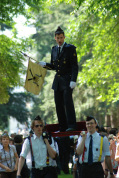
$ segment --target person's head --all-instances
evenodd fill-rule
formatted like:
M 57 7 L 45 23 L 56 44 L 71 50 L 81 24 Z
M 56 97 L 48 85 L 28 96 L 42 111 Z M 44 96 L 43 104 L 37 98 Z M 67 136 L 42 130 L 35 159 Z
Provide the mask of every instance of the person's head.
M 109 142 L 110 141 L 113 141 L 114 139 L 114 135 L 112 134 L 111 133 L 108 137 Z
M 96 131 L 99 133 L 100 132 L 100 128 L 98 124 L 96 127 Z
M 14 139 L 14 138 L 16 134 L 17 133 L 11 133 L 10 137 Z
M 62 27 L 58 27 L 55 32 L 55 39 L 58 45 L 61 46 L 62 46 L 62 45 L 64 42 L 65 37 L 64 32 L 61 28 Z
M 95 133 L 96 129 L 97 123 L 96 119 L 92 116 L 87 116 L 86 121 L 86 126 L 89 133 L 91 134 Z
M 14 138 L 10 137 L 10 143 L 8 144 L 13 145 L 14 145 Z
M 41 119 L 39 115 L 32 121 L 31 128 L 35 134 L 36 135 L 38 136 L 42 135 L 43 130 L 44 126 L 43 120 Z
M 5 132 L 1 135 L 1 142 L 3 146 L 4 147 L 8 147 L 10 142 L 10 138 L 8 134 Z
M 14 143 L 17 144 L 22 144 L 23 142 L 23 136 L 21 135 L 16 135 L 14 138 Z

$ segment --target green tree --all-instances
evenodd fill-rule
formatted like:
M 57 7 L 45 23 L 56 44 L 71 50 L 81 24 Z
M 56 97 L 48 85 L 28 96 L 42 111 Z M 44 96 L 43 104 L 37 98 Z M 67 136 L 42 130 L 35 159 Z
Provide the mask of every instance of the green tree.
M 8 91 L 10 98 L 8 103 L 6 104 L 0 104 L 0 129 L 4 130 L 4 128 L 8 127 L 8 119 L 9 121 L 10 117 L 17 118 L 15 119 L 21 123 L 24 123 L 26 121 L 27 123 L 28 118 L 32 118 L 32 115 L 30 110 L 27 106 L 27 103 L 34 103 L 35 101 L 35 97 L 32 95 L 28 93 L 29 94 L 23 93 L 13 93 L 13 89 L 9 89 Z
M 0 35 L 0 42 L 1 40 L 0 47 L 0 103 L 4 103 L 8 102 L 9 96 L 8 91 L 8 87 L 11 87 L 15 86 L 20 85 L 21 80 L 19 75 L 20 73 L 24 73 L 25 69 L 23 63 L 24 59 L 25 60 L 21 54 L 20 55 L 20 50 L 24 48 L 24 43 L 23 45 L 21 44 L 25 42 L 23 40 L 22 43 L 19 43 L 14 41 L 8 37 L 4 35 Z M 25 44 L 27 44 L 26 42 Z
M 23 57 L 20 53 L 21 50 L 25 51 L 29 48 L 31 44 L 30 43 L 31 40 L 27 39 L 18 39 L 16 33 L 17 35 L 17 31 L 14 27 L 15 24 L 12 18 L 20 14 L 24 15 L 28 20 L 31 16 L 32 16 L 30 12 L 32 11 L 36 12 L 35 11 L 39 12 L 43 7 L 42 5 L 44 4 L 45 0 L 44 1 L 38 0 L 39 1 L 34 0 L 30 1 L 31 0 L 20 0 L 12 1 L 6 0 L 0 2 L 0 23 L 1 29 L 2 31 L 6 29 L 7 28 L 13 29 L 13 36 L 10 38 L 5 35 L 4 36 L 1 32 L 0 39 L 0 103 L 5 103 L 9 101 L 8 87 L 14 87 L 18 85 L 21 85 L 22 83 L 20 76 L 20 75 L 24 73 L 24 65 L 23 63 L 25 59 Z
M 10 1 L 8 0 L 4 0 L 6 1 L 1 1 L 0 4 L 0 22 L 7 24 L 11 24 L 12 21 L 13 23 L 13 17 L 17 15 L 21 14 L 27 17 L 27 18 L 31 18 L 30 17 L 28 14 L 29 11 L 35 11 L 39 12 L 41 9 L 42 7 L 43 9 L 43 4 L 44 4 L 46 0 L 31 0 L 33 1 L 29 0 L 19 0 L 13 1 L 15 0 Z
M 119 83 L 118 78 L 118 70 L 119 64 L 118 59 L 119 53 L 118 49 L 119 45 L 118 41 L 119 41 L 118 31 L 119 27 L 118 18 L 119 13 L 118 9 L 119 5 L 119 1 L 102 1 L 104 0 L 98 1 L 93 1 L 87 0 L 89 1 L 82 1 L 82 3 L 77 12 L 78 13 L 78 17 L 77 19 L 78 25 L 75 29 L 77 31 L 78 29 L 78 34 L 74 34 L 78 37 L 79 42 L 75 42 L 80 46 L 80 51 L 79 55 L 80 57 L 90 52 L 92 53 L 92 57 L 88 59 L 84 65 L 83 66 L 83 70 L 79 74 L 79 79 L 81 83 L 86 83 L 94 88 L 98 91 L 98 99 L 103 100 L 101 101 L 113 102 L 117 101 L 119 97 L 119 92 L 118 87 Z M 74 30 L 74 24 L 73 26 L 73 30 Z
M 118 47 L 119 49 L 119 37 L 118 33 L 119 27 L 119 17 L 118 19 L 119 13 L 118 9 L 119 7 L 119 0 L 96 0 L 98 1 L 90 0 L 76 0 L 64 1 L 71 4 L 75 1 L 75 6 L 76 8 L 74 12 L 76 18 L 72 19 L 69 31 L 69 38 L 72 33 L 72 38 L 78 48 L 78 54 L 80 59 L 85 55 L 91 52 L 93 56 L 87 60 L 83 66 L 83 70 L 79 74 L 79 81 L 81 84 L 83 83 L 93 87 L 98 91 L 98 99 L 108 102 L 116 102 L 119 97 L 119 92 L 118 85 L 119 87 L 118 74 L 118 70 L 119 64 L 118 60 L 119 54 Z M 56 3 L 61 2 L 63 0 L 55 0 Z

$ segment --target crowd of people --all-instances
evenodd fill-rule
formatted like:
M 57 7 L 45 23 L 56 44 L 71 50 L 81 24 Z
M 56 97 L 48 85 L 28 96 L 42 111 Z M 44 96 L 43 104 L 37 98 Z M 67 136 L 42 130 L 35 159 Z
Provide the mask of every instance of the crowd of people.
M 0 153 L 0 178 L 40 178 L 57 178 L 61 170 L 66 174 L 71 173 L 73 178 L 86 178 L 90 177 L 95 178 L 109 178 L 119 177 L 119 169 L 118 171 L 119 163 L 119 139 L 118 130 L 114 129 L 109 130 L 101 129 L 97 126 L 97 122 L 93 116 L 88 116 L 86 120 L 86 125 L 87 131 L 82 131 L 80 135 L 74 136 L 72 140 L 70 137 L 62 137 L 52 138 L 44 129 L 44 124 L 42 119 L 38 116 L 31 122 L 31 130 L 28 137 L 24 138 L 22 135 L 14 134 L 9 135 L 7 131 L 4 131 L 1 136 Z M 69 162 L 73 162 L 71 172 L 69 172 Z M 89 157 L 90 147 L 92 150 L 93 154 L 90 154 L 94 156 Z M 91 134 L 92 136 L 92 147 L 91 144 Z
M 62 137 L 52 138 L 50 134 L 45 131 L 44 126 L 43 120 L 38 116 L 31 122 L 31 130 L 29 134 L 26 138 L 19 134 L 11 134 L 11 138 L 6 130 L 1 136 L 0 153 L 0 178 L 57 178 L 61 170 L 66 174 L 69 174 L 69 162 L 72 162 L 73 164 L 72 168 L 73 178 L 112 178 L 116 177 L 119 178 L 119 139 L 118 130 L 111 130 L 107 132 L 105 129 L 100 129 L 95 118 L 91 116 L 87 116 L 86 121 L 86 126 L 87 130 L 80 133 L 80 136 L 74 137 L 74 142 L 71 141 L 70 137 Z M 51 58 L 50 64 L 40 60 L 39 65 L 49 70 L 55 70 L 56 72 L 53 83 L 52 88 L 54 91 L 54 98 L 59 125 L 59 132 L 69 132 L 76 131 L 77 127 L 76 122 L 76 117 L 72 94 L 75 87 L 78 74 L 78 64 L 76 48 L 73 44 L 66 44 L 64 31 L 59 26 L 55 32 L 55 38 L 57 45 L 52 47 Z M 24 136 L 29 130 L 23 130 Z

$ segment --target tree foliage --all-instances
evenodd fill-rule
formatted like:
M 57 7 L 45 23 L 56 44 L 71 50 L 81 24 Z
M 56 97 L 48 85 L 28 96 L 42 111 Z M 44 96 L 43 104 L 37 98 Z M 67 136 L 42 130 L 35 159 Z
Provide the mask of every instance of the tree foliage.
M 89 0 L 83 1 L 76 0 L 75 2 L 76 8 L 74 12 L 77 18 L 72 19 L 69 32 L 69 36 L 71 36 L 75 43 L 78 48 L 78 54 L 80 61 L 84 55 L 91 54 L 93 55 L 87 60 L 83 62 L 82 70 L 79 74 L 78 80 L 80 84 L 86 84 L 95 88 L 98 92 L 98 96 L 97 98 L 103 101 L 112 102 L 116 102 L 119 98 L 119 90 L 118 70 L 119 64 L 118 60 L 119 54 L 118 47 L 119 49 L 119 37 L 118 33 L 119 29 L 119 10 L 118 12 L 119 4 L 119 0 L 105 0 L 107 1 L 101 0 L 95 1 Z M 69 3 L 74 2 L 73 0 Z
M 8 121 L 10 118 L 11 117 L 16 118 L 20 123 L 24 123 L 26 121 L 27 123 L 28 118 L 29 118 L 33 117 L 31 116 L 31 112 L 29 108 L 27 106 L 28 103 L 34 103 L 35 101 L 35 100 L 34 96 L 28 93 L 29 94 L 23 93 L 13 93 L 13 89 L 9 89 L 8 92 L 10 97 L 9 102 L 6 103 L 8 104 L 0 104 L 0 129 L 2 129 L 2 130 L 7 127 L 8 127 Z
M 27 17 L 27 18 L 31 18 L 30 17 L 28 14 L 29 11 L 35 11 L 39 12 L 43 6 L 42 6 L 45 2 L 45 0 L 42 1 L 42 0 L 15 0 L 16 1 L 12 0 L 13 1 L 7 0 L 5 0 L 0 2 L 0 22 L 7 24 L 11 24 L 12 21 L 13 23 L 13 17 L 17 15 L 21 14 Z M 27 11 L 28 9 L 28 13 Z
M 4 103 L 8 102 L 9 96 L 8 91 L 8 87 L 14 87 L 18 85 L 20 85 L 21 80 L 20 75 L 20 73 L 24 73 L 24 67 L 23 63 L 24 59 L 20 52 L 21 49 L 25 49 L 24 46 L 24 42 L 23 40 L 21 44 L 15 41 L 14 41 L 8 37 L 4 35 L 0 35 L 0 42 L 1 40 L 0 47 L 0 103 Z M 27 44 L 26 42 L 25 44 Z
M 21 85 L 21 79 L 20 75 L 24 73 L 24 59 L 20 53 L 20 51 L 23 51 L 27 49 L 30 45 L 30 40 L 26 38 L 27 39 L 18 39 L 16 34 L 17 34 L 16 28 L 15 30 L 14 27 L 13 17 L 18 15 L 21 14 L 25 16 L 26 18 L 30 18 L 30 11 L 35 11 L 39 12 L 39 11 L 42 7 L 42 6 L 45 1 L 37 0 L 31 0 L 33 1 L 27 0 L 20 0 L 12 1 L 6 0 L 0 2 L 0 21 L 1 29 L 2 31 L 6 29 L 7 28 L 13 29 L 14 32 L 11 38 L 1 33 L 0 38 L 0 103 L 4 103 L 8 102 L 9 98 L 8 91 L 8 87 L 14 87 L 18 85 Z

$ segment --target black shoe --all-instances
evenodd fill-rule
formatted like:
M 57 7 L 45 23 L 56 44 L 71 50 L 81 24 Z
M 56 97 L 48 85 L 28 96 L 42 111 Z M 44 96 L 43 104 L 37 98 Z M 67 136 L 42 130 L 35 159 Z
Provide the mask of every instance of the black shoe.
M 57 130 L 59 131 L 55 131 L 55 133 L 64 132 L 67 130 Z
M 59 133 L 61 131 L 59 130 L 57 131 L 55 131 L 55 133 Z
M 66 131 L 66 132 L 71 131 L 76 131 L 76 129 L 74 128 L 68 128 Z

